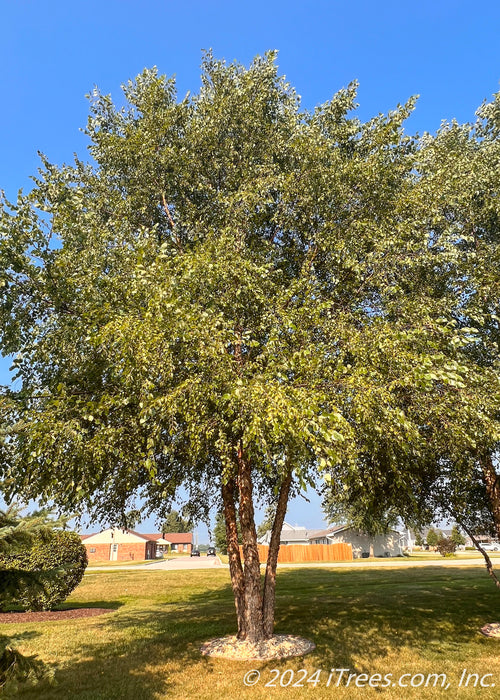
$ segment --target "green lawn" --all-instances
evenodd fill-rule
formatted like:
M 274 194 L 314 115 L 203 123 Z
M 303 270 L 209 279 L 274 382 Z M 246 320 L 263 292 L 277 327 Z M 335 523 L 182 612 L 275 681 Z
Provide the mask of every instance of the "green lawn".
M 278 574 L 277 632 L 302 635 L 314 640 L 318 648 L 305 658 L 270 662 L 238 662 L 201 658 L 198 647 L 207 639 L 233 633 L 235 625 L 233 603 L 227 570 L 88 572 L 67 605 L 113 607 L 112 613 L 93 618 L 45 623 L 1 625 L 5 633 L 23 635 L 22 651 L 37 654 L 55 669 L 55 684 L 23 689 L 15 697 L 43 700 L 155 700 L 161 698 L 203 699 L 238 698 L 380 698 L 406 698 L 465 697 L 498 698 L 500 685 L 500 641 L 483 637 L 478 630 L 485 623 L 500 620 L 500 594 L 484 571 L 476 568 L 434 569 L 282 569 Z M 333 674 L 330 687 L 326 687 L 331 668 L 347 668 L 353 673 L 391 675 L 393 683 L 403 674 L 447 674 L 450 688 L 370 688 L 360 675 L 362 687 L 335 685 L 339 674 Z M 303 681 L 304 687 L 278 687 L 263 686 L 288 668 L 292 670 L 281 679 L 286 683 L 294 671 L 293 683 L 321 669 L 316 687 Z M 463 669 L 472 674 L 494 674 L 483 681 L 498 687 L 457 688 Z M 249 689 L 243 685 L 243 675 L 252 668 L 261 669 L 261 682 Z M 410 683 L 409 675 L 401 682 Z
M 161 561 L 161 559 L 156 560 L 136 560 L 114 561 L 107 560 L 97 561 L 93 561 L 89 562 L 88 567 L 94 567 L 98 566 L 100 567 L 105 566 L 109 567 L 122 566 L 131 566 L 142 565 L 150 563 L 154 563 L 156 561 Z

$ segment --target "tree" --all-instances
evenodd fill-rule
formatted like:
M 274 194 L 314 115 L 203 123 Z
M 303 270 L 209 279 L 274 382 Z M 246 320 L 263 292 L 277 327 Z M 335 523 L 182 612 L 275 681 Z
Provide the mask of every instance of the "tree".
M 116 108 L 110 97 L 94 91 L 87 131 L 94 163 L 57 167 L 44 158 L 33 191 L 2 207 L 0 243 L 2 352 L 14 354 L 19 389 L 5 392 L 12 418 L 4 470 L 13 493 L 52 499 L 72 512 L 84 506 L 98 519 L 119 521 L 137 493 L 146 500 L 146 509 L 166 518 L 181 486 L 186 489 L 188 517 L 207 519 L 211 506 L 223 510 L 239 638 L 255 641 L 272 636 L 279 539 L 289 497 L 325 476 L 334 485 L 350 482 L 365 499 L 378 494 L 377 472 L 385 474 L 393 493 L 410 492 L 428 461 L 421 421 L 442 391 L 460 382 L 464 369 L 457 359 L 464 336 L 446 317 L 446 307 L 429 281 L 446 262 L 431 244 L 425 201 L 415 172 L 417 145 L 402 129 L 415 100 L 364 124 L 348 114 L 355 108 L 355 83 L 312 112 L 301 110 L 296 93 L 277 72 L 273 52 L 245 67 L 205 56 L 200 93 L 176 102 L 174 82 L 147 70 L 124 87 L 127 108 Z M 257 499 L 276 508 L 264 578 L 261 583 L 253 500 Z M 242 557 L 238 545 L 238 518 L 242 537 Z
M 462 418 L 462 430 L 467 420 L 466 441 L 457 431 L 456 450 L 442 450 L 440 475 L 437 484 L 438 506 L 449 515 L 456 513 L 458 523 L 473 529 L 479 522 L 486 531 L 492 527 L 500 537 L 500 479 L 498 473 L 499 441 L 499 376 L 500 360 L 498 351 L 500 338 L 498 316 L 500 244 L 498 224 L 500 218 L 498 164 L 500 153 L 500 92 L 492 102 L 483 104 L 476 112 L 477 120 L 469 124 L 445 123 L 434 138 L 427 137 L 421 160 L 422 181 L 431 207 L 436 238 L 444 240 L 453 231 L 453 270 L 447 288 L 454 295 L 454 303 L 450 305 L 450 316 L 468 340 L 461 348 L 461 361 L 467 364 L 471 376 L 480 377 L 480 383 L 467 380 L 463 389 L 472 400 Z M 488 393 L 485 402 L 481 397 Z
M 228 551 L 226 524 L 223 510 L 216 513 L 214 529 L 213 530 L 213 540 L 215 548 L 223 554 L 227 555 Z M 236 520 L 237 540 L 239 546 L 241 546 L 242 540 L 241 529 L 238 516 L 237 515 Z
M 257 537 L 260 538 L 264 536 L 267 532 L 272 530 L 273 524 L 276 514 L 274 505 L 270 503 L 265 510 L 264 519 L 260 524 L 257 529 Z
M 454 524 L 452 528 L 450 538 L 456 546 L 466 545 L 465 544 L 465 539 L 463 535 L 456 524 Z
M 425 231 L 436 262 L 414 281 L 426 288 L 425 295 L 436 311 L 440 308 L 443 321 L 456 328 L 456 343 L 440 346 L 454 377 L 445 380 L 435 372 L 429 372 L 426 392 L 407 387 L 402 395 L 392 395 L 393 405 L 401 409 L 417 430 L 406 452 L 400 453 L 395 469 L 388 457 L 385 438 L 353 466 L 335 470 L 332 486 L 325 490 L 325 503 L 333 512 L 350 511 L 360 525 L 373 526 L 401 516 L 407 525 L 421 527 L 442 518 L 453 519 L 471 536 L 475 532 L 500 533 L 499 418 L 500 380 L 498 303 L 499 293 L 498 268 L 500 261 L 498 226 L 500 219 L 498 164 L 500 156 L 500 93 L 479 108 L 476 122 L 462 125 L 455 122 L 445 124 L 433 138 L 428 133 L 419 141 L 415 164 L 415 192 L 427 206 L 418 230 Z M 488 569 L 491 574 L 491 562 L 485 556 Z
M 166 517 L 163 523 L 162 528 L 162 533 L 186 533 L 190 531 L 192 527 L 192 523 L 188 520 L 182 518 L 176 510 L 172 510 Z
M 127 529 L 133 529 L 142 521 L 142 516 L 140 510 L 136 509 L 132 509 L 124 515 L 123 526 Z
M 431 527 L 428 531 L 426 538 L 426 543 L 431 547 L 436 547 L 439 539 L 439 535 L 434 528 Z
M 226 526 L 223 512 L 219 511 L 216 515 L 214 528 L 213 531 L 213 540 L 216 550 L 221 552 L 222 554 L 227 555 L 227 549 Z
M 415 538 L 415 545 L 421 547 L 424 543 L 422 536 L 423 535 L 419 532 L 421 531 L 417 531 Z

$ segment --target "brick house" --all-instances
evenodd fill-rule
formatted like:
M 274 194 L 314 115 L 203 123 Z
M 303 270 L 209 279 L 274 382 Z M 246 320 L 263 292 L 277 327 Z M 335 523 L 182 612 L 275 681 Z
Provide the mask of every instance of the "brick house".
M 191 554 L 192 544 L 192 533 L 157 533 L 144 535 L 146 537 L 151 541 L 155 541 L 157 546 L 156 551 L 162 553 L 167 552 L 170 547 L 170 552 L 179 552 L 187 554 Z
M 108 528 L 100 532 L 87 535 L 81 535 L 82 542 L 86 548 L 89 562 L 102 561 L 124 561 L 156 559 L 169 549 L 173 551 L 183 552 L 190 554 L 192 546 L 192 533 L 143 534 L 132 530 L 117 528 Z

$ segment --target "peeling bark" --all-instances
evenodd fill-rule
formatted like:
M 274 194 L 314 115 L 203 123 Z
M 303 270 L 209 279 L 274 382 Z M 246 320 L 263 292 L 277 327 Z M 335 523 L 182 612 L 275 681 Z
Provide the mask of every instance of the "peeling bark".
M 235 491 L 236 487 L 234 479 L 230 479 L 227 484 L 222 484 L 222 493 L 226 531 L 227 547 L 231 581 L 235 602 L 238 629 L 237 636 L 240 639 L 246 639 L 245 589 L 244 575 L 238 542 L 235 499 Z
M 262 610 L 264 632 L 265 638 L 269 638 L 273 635 L 274 626 L 276 575 L 277 563 L 280 545 L 280 536 L 286 512 L 292 477 L 291 469 L 281 484 L 275 516 L 271 533 L 264 583 Z
M 259 641 L 265 638 L 264 635 L 262 615 L 262 603 L 260 565 L 255 524 L 252 491 L 251 467 L 240 442 L 238 446 L 237 458 L 238 470 L 239 510 L 244 564 L 244 586 L 246 637 L 249 641 Z

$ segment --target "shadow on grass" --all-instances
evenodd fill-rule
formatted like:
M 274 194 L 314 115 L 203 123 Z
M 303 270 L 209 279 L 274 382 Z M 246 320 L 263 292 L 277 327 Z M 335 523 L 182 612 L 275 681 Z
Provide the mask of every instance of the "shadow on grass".
M 316 652 L 299 663 L 309 663 L 323 668 L 342 667 L 364 671 L 375 659 L 380 660 L 409 646 L 423 657 L 431 653 L 444 653 L 451 661 L 469 641 L 479 640 L 478 627 L 500 617 L 500 595 L 483 571 L 467 569 L 440 569 L 428 567 L 419 569 L 365 570 L 345 569 L 305 569 L 283 570 L 278 574 L 276 618 L 276 632 L 301 635 L 316 642 Z M 218 587 L 200 592 L 203 572 L 192 572 L 198 591 L 182 595 L 182 602 L 157 600 L 146 607 L 130 607 L 93 619 L 91 633 L 78 642 L 78 660 L 56 669 L 56 686 L 41 685 L 23 691 L 17 696 L 42 700 L 71 697 L 80 700 L 130 699 L 151 700 L 163 697 L 177 686 L 184 673 L 206 673 L 208 684 L 215 667 L 213 661 L 200 656 L 199 647 L 208 639 L 235 633 L 234 606 L 230 584 L 225 581 Z M 177 572 L 163 572 L 166 588 L 174 578 Z M 99 601 L 91 605 L 112 607 L 110 602 Z M 273 668 L 291 663 L 272 661 Z
M 485 623 L 500 618 L 500 594 L 483 571 L 468 569 L 440 569 L 428 567 L 417 570 L 413 569 L 382 570 L 366 569 L 362 571 L 342 570 L 331 571 L 327 581 L 318 569 L 307 571 L 307 595 L 298 570 L 290 571 L 280 578 L 283 583 L 277 604 L 275 632 L 293 632 L 313 639 L 317 645 L 315 657 L 320 660 L 322 667 L 346 667 L 362 672 L 373 668 L 373 660 L 380 661 L 409 647 L 423 658 L 431 658 L 435 654 L 444 654 L 447 660 L 461 659 L 464 645 L 476 641 L 480 643 L 487 642 L 478 632 Z
M 97 601 L 83 602 L 68 602 L 62 603 L 54 608 L 56 611 L 84 609 L 89 608 L 104 608 L 112 610 L 119 610 L 125 603 L 115 600 L 95 600 Z
M 124 605 L 124 603 L 116 600 L 96 600 L 98 601 L 84 602 L 64 602 L 49 609 L 51 610 L 43 611 L 27 611 L 22 607 L 14 605 L 7 607 L 1 613 L 16 613 L 21 617 L 23 613 L 30 614 L 31 612 L 43 615 L 43 612 L 57 612 L 71 610 L 78 610 L 90 608 L 104 608 L 112 610 L 117 610 Z

